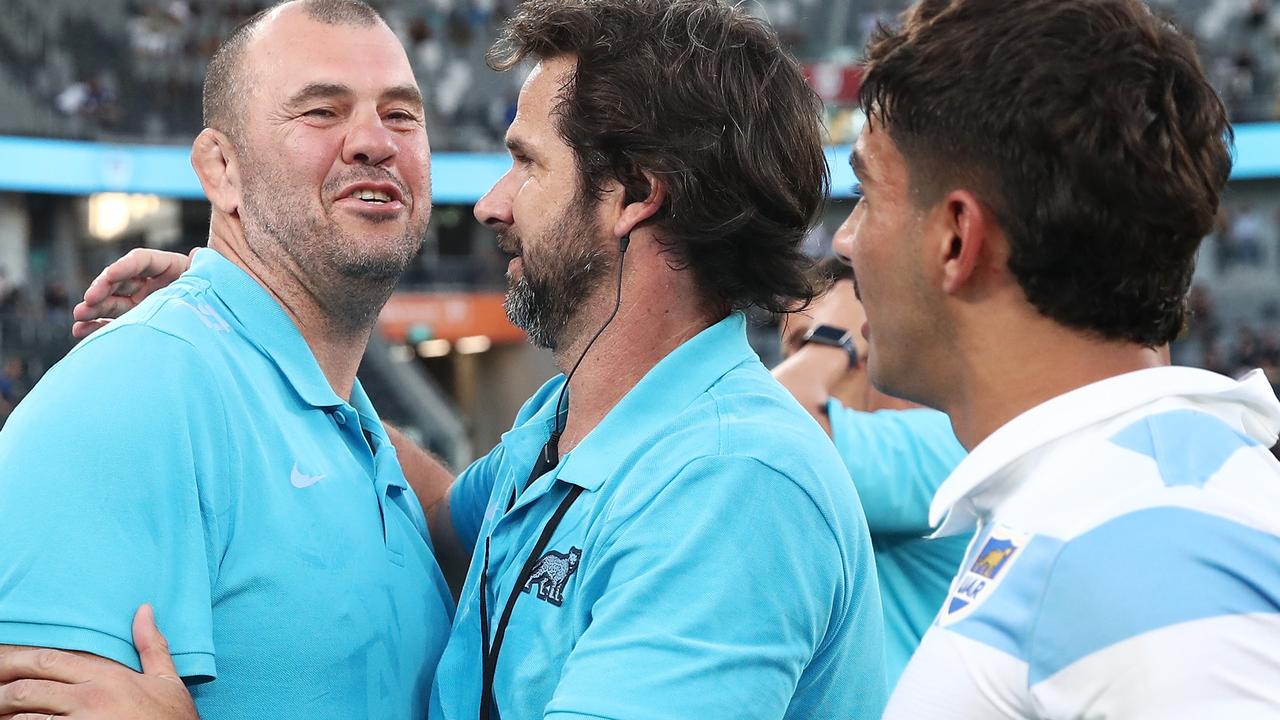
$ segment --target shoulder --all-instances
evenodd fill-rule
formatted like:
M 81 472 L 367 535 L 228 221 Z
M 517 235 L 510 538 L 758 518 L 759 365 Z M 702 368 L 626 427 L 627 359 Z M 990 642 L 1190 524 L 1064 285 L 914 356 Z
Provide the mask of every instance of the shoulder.
M 965 457 L 966 452 L 956 438 L 948 416 L 936 410 L 921 408 L 865 412 L 849 409 L 832 398 L 827 408 L 832 430 L 832 440 L 849 466 L 857 482 L 862 483 L 866 476 L 883 477 L 891 481 L 893 476 L 901 474 L 913 475 L 927 474 L 936 485 Z
M 806 475 L 815 473 L 824 476 L 834 468 L 839 470 L 838 475 L 847 478 L 830 439 L 813 418 L 758 362 L 742 364 L 721 378 L 688 410 L 688 415 L 696 415 L 701 422 L 715 425 L 718 452 L 755 458 L 787 475 Z
M 823 430 L 758 363 L 745 363 L 726 374 L 663 427 L 643 449 L 627 476 L 643 478 L 651 487 L 648 495 L 677 491 L 695 484 L 704 486 L 700 493 L 718 497 L 730 505 L 746 493 L 766 500 L 771 512 L 814 518 L 809 527 L 835 537 L 843 548 L 866 532 L 857 493 L 840 458 Z
M 1190 622 L 1248 614 L 1280 612 L 1280 571 L 1273 559 L 1280 556 L 1280 537 L 1274 528 L 1262 528 L 1219 513 L 1174 504 L 1150 506 L 1114 517 L 1064 542 L 1046 579 L 1043 602 L 1035 631 L 1031 682 L 1051 675 L 1085 657 L 1132 638 Z M 1083 613 L 1093 619 L 1085 627 L 1074 621 Z
M 183 392 L 199 395 L 211 393 L 206 384 L 197 381 L 207 377 L 207 354 L 188 338 L 153 325 L 127 322 L 114 323 L 84 340 L 46 374 L 33 390 L 32 400 L 47 397 L 57 389 L 84 394 L 75 396 L 76 402 L 91 406 L 107 398 L 133 406 L 177 401 L 176 397 L 166 394 L 177 389 L 173 383 L 182 383 Z
M 1231 422 L 1208 411 L 1187 407 L 1175 407 L 1156 412 L 1147 413 L 1112 424 L 1106 431 L 1106 442 L 1145 467 L 1150 476 L 1157 477 L 1166 487 L 1195 487 L 1202 488 L 1236 474 L 1254 474 L 1260 477 L 1276 477 L 1280 472 L 1270 458 L 1270 450 Z

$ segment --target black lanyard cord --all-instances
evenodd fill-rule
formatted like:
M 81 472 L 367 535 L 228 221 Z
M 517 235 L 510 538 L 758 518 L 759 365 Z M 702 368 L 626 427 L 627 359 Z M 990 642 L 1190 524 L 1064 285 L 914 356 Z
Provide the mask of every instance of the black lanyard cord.
M 479 709 L 479 720 L 491 720 L 491 712 L 494 704 L 493 685 L 497 662 L 507 626 L 517 600 L 551 538 L 569 508 L 582 492 L 584 488 L 575 485 L 570 490 L 548 522 L 524 565 L 509 596 L 493 635 L 492 647 L 490 641 L 487 595 L 487 580 L 490 551 L 490 539 L 486 536 L 484 562 L 479 585 L 482 639 L 483 683 Z M 553 430 L 524 486 L 526 488 L 536 479 L 559 463 L 558 443 L 563 431 L 561 422 L 566 393 L 572 378 L 594 344 L 617 316 L 621 305 L 623 273 L 626 252 L 630 241 L 629 234 L 617 239 L 619 255 L 615 306 L 610 315 L 588 343 L 568 374 L 556 400 Z M 514 506 L 517 495 L 514 488 L 507 507 L 509 513 Z
M 486 537 L 484 567 L 479 583 L 483 661 L 483 682 L 479 710 L 479 720 L 491 720 L 492 707 L 494 703 L 493 687 L 497 663 L 507 627 L 516 603 L 541 556 L 558 526 L 571 506 L 584 490 L 583 486 L 573 485 L 547 523 L 529 555 L 508 597 L 490 643 L 487 600 L 487 580 L 490 545 L 490 540 Z

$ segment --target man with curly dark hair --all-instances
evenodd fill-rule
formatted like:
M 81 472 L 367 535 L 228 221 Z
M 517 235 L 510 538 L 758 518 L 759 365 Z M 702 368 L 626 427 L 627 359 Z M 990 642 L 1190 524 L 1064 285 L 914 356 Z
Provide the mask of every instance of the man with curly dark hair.
M 507 312 L 535 343 L 550 348 L 563 372 L 529 400 L 498 448 L 466 470 L 429 514 L 438 555 L 470 563 L 452 635 L 438 670 L 433 709 L 441 718 L 756 717 L 766 718 L 879 717 L 884 697 L 883 627 L 869 539 L 855 489 L 825 434 L 770 375 L 746 343 L 744 309 L 783 311 L 808 301 L 815 290 L 801 244 L 828 189 L 816 97 L 767 24 L 716 0 L 532 0 L 518 7 L 489 56 L 498 70 L 534 61 L 505 141 L 514 164 L 474 209 L 509 254 Z
M 1280 519 L 1280 466 L 1268 451 L 1280 431 L 1280 404 L 1260 372 L 1238 381 L 1197 369 L 1169 367 L 1160 350 L 1182 328 L 1197 246 L 1210 230 L 1230 168 L 1231 132 L 1221 103 L 1204 76 L 1189 38 L 1138 0 L 924 0 L 870 43 L 861 100 L 869 119 L 851 158 L 865 194 L 836 250 L 850 259 L 867 316 L 870 375 L 880 390 L 945 410 L 969 454 L 937 491 L 930 513 L 940 536 L 978 532 L 943 606 L 895 689 L 888 719 L 1271 717 L 1280 703 Z

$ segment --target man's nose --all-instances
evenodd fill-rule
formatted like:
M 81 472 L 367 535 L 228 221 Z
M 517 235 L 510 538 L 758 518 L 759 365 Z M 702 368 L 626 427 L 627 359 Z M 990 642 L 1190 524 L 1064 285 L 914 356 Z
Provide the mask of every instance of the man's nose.
M 354 117 L 343 148 L 343 160 L 348 164 L 381 165 L 396 155 L 396 146 L 392 132 L 383 122 L 376 112 L 360 114 Z

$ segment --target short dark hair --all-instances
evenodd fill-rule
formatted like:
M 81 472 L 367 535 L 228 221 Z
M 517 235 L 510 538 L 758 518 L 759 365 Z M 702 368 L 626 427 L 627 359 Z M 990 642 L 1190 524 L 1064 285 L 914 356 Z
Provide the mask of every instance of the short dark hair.
M 906 160 L 914 202 L 929 205 L 957 186 L 972 190 L 994 214 L 1010 242 L 1009 266 L 1029 301 L 1044 315 L 1064 325 L 1106 337 L 1155 347 L 1175 338 L 1186 318 L 1186 299 L 1200 241 L 1211 229 L 1230 170 L 1232 134 L 1223 105 L 1208 83 L 1190 38 L 1138 0 L 923 0 L 906 13 L 899 28 L 881 27 L 869 44 L 859 102 L 866 113 L 879 119 Z
M 208 64 L 203 86 L 202 105 L 203 124 L 207 127 L 217 129 L 235 138 L 239 133 L 244 112 L 243 99 L 246 91 L 245 78 L 241 61 L 246 47 L 254 32 L 268 14 L 281 5 L 298 2 L 311 18 L 325 24 L 364 27 L 384 21 L 375 9 L 361 0 L 283 0 L 254 14 L 236 27 L 220 44 L 213 54 Z
M 729 310 L 754 306 L 780 313 L 812 299 L 815 292 L 801 245 L 825 199 L 829 181 L 822 145 L 819 99 L 806 82 L 798 64 L 782 50 L 776 34 L 766 24 L 718 0 L 526 0 L 507 22 L 489 55 L 490 67 L 507 71 L 529 56 L 540 60 L 576 55 L 576 69 L 556 108 L 558 132 L 575 153 L 582 187 L 589 196 L 598 197 L 606 181 L 620 181 L 630 202 L 643 199 L 649 191 L 644 172 L 665 182 L 666 200 L 653 219 L 661 240 L 671 253 L 673 267 L 691 269 L 707 298 Z

